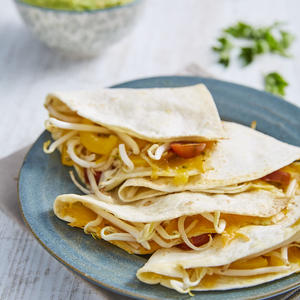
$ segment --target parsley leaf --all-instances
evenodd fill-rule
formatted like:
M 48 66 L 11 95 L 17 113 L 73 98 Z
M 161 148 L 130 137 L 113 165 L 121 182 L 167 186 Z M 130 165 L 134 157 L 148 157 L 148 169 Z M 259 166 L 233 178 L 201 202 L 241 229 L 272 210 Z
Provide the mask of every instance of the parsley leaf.
M 268 92 L 272 93 L 276 95 L 283 96 L 285 95 L 285 87 L 289 85 L 288 84 L 285 80 L 279 73 L 275 72 L 271 72 L 264 77 L 265 89 Z

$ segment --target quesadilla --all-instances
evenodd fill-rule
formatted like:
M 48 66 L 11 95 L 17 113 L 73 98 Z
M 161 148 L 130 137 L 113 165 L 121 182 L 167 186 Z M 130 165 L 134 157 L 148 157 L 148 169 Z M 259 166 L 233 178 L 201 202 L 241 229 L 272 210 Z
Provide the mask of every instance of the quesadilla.
M 224 245 L 221 236 L 217 236 L 213 241 L 210 247 L 201 251 L 186 251 L 176 248 L 158 250 L 137 273 L 138 279 L 149 284 L 159 284 L 175 290 L 181 293 L 187 293 L 193 290 L 201 291 L 204 290 L 223 290 L 251 286 L 287 276 L 300 270 L 300 196 L 290 203 L 284 218 L 274 225 L 265 226 L 257 225 L 251 225 L 245 226 L 239 229 L 239 233 L 248 237 L 248 240 L 237 238 Z
M 124 179 L 151 175 L 155 171 L 155 177 L 167 176 L 180 179 L 183 168 L 190 177 L 203 172 L 202 163 L 214 147 L 216 141 L 225 137 L 221 121 L 212 97 L 206 87 L 202 83 L 194 86 L 179 88 L 136 89 L 103 89 L 93 92 L 82 91 L 71 93 L 56 93 L 48 95 L 45 104 L 50 116 L 45 125 L 55 141 L 45 143 L 44 148 L 45 153 L 51 153 L 58 148 L 61 153 L 62 164 L 74 167 L 80 179 L 87 187 L 82 186 L 71 172 L 72 181 L 85 193 L 93 192 L 100 197 L 101 189 L 110 190 L 119 185 Z M 107 184 L 111 178 L 114 184 Z
M 148 254 L 162 248 L 178 247 L 185 250 L 195 249 L 193 250 L 201 251 L 212 246 L 216 238 L 221 239 L 224 246 L 236 239 L 249 240 L 248 235 L 240 232 L 240 228 L 247 225 L 256 225 L 267 226 L 275 223 L 285 218 L 288 201 L 286 197 L 276 197 L 271 192 L 263 190 L 256 190 L 252 191 L 230 195 L 221 194 L 215 195 L 200 193 L 184 192 L 151 198 L 127 204 L 122 202 L 112 195 L 100 199 L 93 195 L 80 195 L 68 194 L 57 196 L 53 206 L 55 215 L 73 227 L 83 228 L 85 233 L 91 234 L 96 238 L 103 239 L 114 244 L 130 253 L 141 254 Z
M 228 122 L 223 122 L 223 126 L 228 139 L 218 141 L 203 163 L 203 173 L 191 176 L 184 170 L 188 169 L 181 169 L 181 174 L 174 179 L 167 176 L 153 179 L 153 175 L 138 174 L 133 178 L 127 179 L 119 188 L 119 198 L 125 202 L 134 201 L 164 194 L 185 191 L 216 193 L 239 193 L 245 191 L 256 189 L 261 189 L 268 190 L 278 195 L 283 194 L 288 197 L 293 197 L 299 187 L 300 175 L 300 162 L 296 162 L 300 157 L 300 148 L 284 143 L 262 133 L 250 128 L 239 124 Z M 102 184 L 107 187 L 114 185 L 114 181 L 122 181 L 115 176 L 105 182 L 103 177 Z M 128 177 L 123 173 L 119 173 L 119 177 Z M 157 170 L 154 165 L 152 170 Z

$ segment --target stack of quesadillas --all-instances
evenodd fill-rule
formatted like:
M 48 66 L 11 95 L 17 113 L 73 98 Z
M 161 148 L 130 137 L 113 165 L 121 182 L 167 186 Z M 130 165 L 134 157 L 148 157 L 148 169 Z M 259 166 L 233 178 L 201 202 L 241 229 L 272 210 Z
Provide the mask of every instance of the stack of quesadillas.
M 75 168 L 70 173 L 73 183 L 87 195 L 66 194 L 58 196 L 54 203 L 54 211 L 57 217 L 67 222 L 70 226 L 82 228 L 84 232 L 105 240 L 123 249 L 129 253 L 140 254 L 154 253 L 146 264 L 137 273 L 138 279 L 149 284 L 161 284 L 184 294 L 193 290 L 212 290 L 237 288 L 259 284 L 300 271 L 300 161 L 300 148 L 284 143 L 250 128 L 234 123 L 221 121 L 212 97 L 204 85 L 200 84 L 191 87 L 151 89 L 104 89 L 94 92 L 56 93 L 48 95 L 45 105 L 50 115 L 45 127 L 51 132 L 54 141 L 45 143 L 44 150 L 48 154 L 58 149 L 61 153 L 62 164 Z

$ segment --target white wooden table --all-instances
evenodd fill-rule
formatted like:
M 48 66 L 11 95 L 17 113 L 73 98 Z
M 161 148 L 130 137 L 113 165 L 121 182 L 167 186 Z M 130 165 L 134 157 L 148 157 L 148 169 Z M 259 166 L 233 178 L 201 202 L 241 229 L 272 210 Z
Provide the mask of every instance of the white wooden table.
M 33 237 L 23 223 L 17 205 L 16 177 L 26 151 L 42 131 L 46 113 L 42 106 L 45 94 L 50 91 L 81 88 L 85 89 L 112 85 L 120 82 L 149 76 L 182 74 L 187 75 L 203 75 L 203 70 L 216 77 L 262 89 L 262 73 L 278 70 L 286 77 L 290 84 L 286 98 L 293 103 L 300 105 L 300 55 L 300 20 L 299 16 L 300 4 L 299 0 L 226 0 L 222 1 L 200 0 L 149 0 L 145 10 L 134 31 L 123 40 L 114 46 L 104 55 L 98 59 L 77 61 L 63 57 L 39 43 L 30 33 L 20 19 L 11 0 L 3 0 L 1 4 L 0 29 L 0 136 L 1 144 L 0 167 L 0 299 L 125 299 L 88 283 L 69 271 L 48 254 Z M 217 57 L 210 50 L 221 29 L 238 20 L 243 20 L 258 24 L 269 24 L 276 20 L 286 21 L 290 30 L 299 36 L 292 49 L 294 59 L 286 59 L 275 56 L 261 57 L 255 64 L 243 70 L 236 65 L 226 70 L 215 63 Z

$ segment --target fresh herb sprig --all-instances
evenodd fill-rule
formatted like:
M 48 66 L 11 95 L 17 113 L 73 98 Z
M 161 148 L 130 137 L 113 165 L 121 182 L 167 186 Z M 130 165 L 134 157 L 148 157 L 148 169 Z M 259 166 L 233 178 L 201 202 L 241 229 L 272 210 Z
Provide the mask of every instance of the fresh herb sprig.
M 284 96 L 285 94 L 285 89 L 288 85 L 288 84 L 284 78 L 277 72 L 272 72 L 266 75 L 265 74 L 264 81 L 265 89 L 266 91 L 274 94 L 280 96 Z
M 231 56 L 233 48 L 239 48 L 239 58 L 244 66 L 251 64 L 258 55 L 269 53 L 277 54 L 282 56 L 289 57 L 290 55 L 287 51 L 293 42 L 295 37 L 289 32 L 282 30 L 283 24 L 278 22 L 266 27 L 256 27 L 243 22 L 239 22 L 234 25 L 224 29 L 222 36 L 218 38 L 219 44 L 212 48 L 215 52 L 219 54 L 219 63 L 226 67 L 230 65 Z M 239 46 L 238 42 L 243 41 L 247 44 L 244 46 Z
M 226 37 L 222 37 L 218 38 L 219 45 L 214 47 L 213 48 L 214 51 L 219 53 L 219 58 L 218 62 L 226 67 L 228 67 L 230 62 L 230 58 L 231 50 L 232 50 L 234 46 L 233 45 Z

